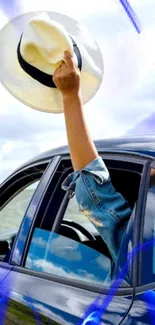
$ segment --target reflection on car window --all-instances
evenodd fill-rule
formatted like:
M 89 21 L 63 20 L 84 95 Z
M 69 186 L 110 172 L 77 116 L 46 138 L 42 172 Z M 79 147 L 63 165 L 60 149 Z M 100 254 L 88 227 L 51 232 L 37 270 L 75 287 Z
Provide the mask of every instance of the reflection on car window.
M 0 212 L 0 260 L 5 262 L 9 262 L 8 261 L 13 243 L 23 218 L 29 203 L 36 188 L 37 188 L 39 181 L 37 180 L 30 185 L 25 188 L 21 191 L 12 199 L 4 206 Z
M 32 269 L 37 271 L 49 273 L 57 276 L 61 276 L 67 278 L 97 283 L 106 283 L 110 275 L 111 269 L 111 261 L 108 257 L 104 256 L 95 250 L 71 239 L 49 231 L 36 228 L 33 235 L 25 265 L 26 268 Z
M 8 229 L 18 229 L 18 228 L 25 213 L 26 209 L 35 190 L 38 185 L 39 181 L 37 181 L 32 184 L 28 186 L 22 191 L 13 198 L 0 212 L 0 234 L 2 234 Z

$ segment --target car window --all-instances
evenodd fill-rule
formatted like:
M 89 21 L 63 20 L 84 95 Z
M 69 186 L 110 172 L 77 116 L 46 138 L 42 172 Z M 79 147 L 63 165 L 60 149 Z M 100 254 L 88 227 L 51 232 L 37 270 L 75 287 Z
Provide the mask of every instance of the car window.
M 80 212 L 75 196 L 70 199 L 66 205 L 68 198 L 63 195 L 57 211 L 54 216 L 56 203 L 57 205 L 57 200 L 62 194 L 61 184 L 56 189 L 55 194 L 49 204 L 48 200 L 48 208 L 40 227 L 35 227 L 30 243 L 25 263 L 25 267 L 33 270 L 48 273 L 52 275 L 78 280 L 86 282 L 105 284 L 109 285 L 113 268 L 113 263 L 107 247 L 94 225 L 90 221 L 87 216 Z M 112 165 L 110 172 L 113 182 L 118 191 L 121 191 L 130 202 L 133 207 L 138 197 L 140 180 L 141 180 L 142 165 L 135 164 L 123 163 L 123 170 L 113 167 L 118 167 L 117 160 Z M 133 190 L 131 192 L 129 184 L 133 186 Z M 55 217 L 59 224 L 55 223 Z M 65 168 L 68 167 L 66 162 Z M 125 178 L 127 182 L 123 182 Z M 64 178 L 67 176 L 65 173 Z M 121 164 L 119 161 L 119 167 Z
M 18 229 L 27 207 L 34 192 L 38 185 L 39 181 L 39 180 L 24 188 L 24 190 L 20 191 L 14 198 L 9 201 L 9 203 L 4 206 L 0 212 L 0 236 L 4 234 L 8 230 L 14 230 Z
M 13 243 L 20 226 L 25 213 L 29 203 L 35 190 L 38 186 L 39 180 L 38 180 L 27 186 L 22 190 L 20 189 L 12 199 L 10 199 L 8 203 L 2 208 L 1 207 L 0 216 L 0 260 L 6 262 L 8 261 Z
M 111 268 L 111 261 L 108 257 L 104 256 L 95 250 L 77 241 L 58 234 L 56 233 L 41 229 L 35 228 L 32 239 L 29 249 L 25 265 L 25 267 L 31 269 L 42 272 L 49 273 L 53 275 L 59 276 L 67 278 L 72 279 L 97 283 L 106 283 L 108 280 L 108 276 L 110 276 Z
M 30 165 L 25 168 L 19 170 L 14 173 L 1 185 L 0 198 L 0 261 L 8 262 L 10 257 L 12 248 L 18 232 L 24 219 L 25 214 L 30 202 L 33 195 L 38 187 L 46 169 L 48 166 L 47 161 L 42 163 L 38 163 L 38 165 Z M 21 241 L 26 241 L 26 236 L 23 230 L 19 236 Z M 20 249 L 15 251 L 16 259 L 18 261 L 21 255 Z

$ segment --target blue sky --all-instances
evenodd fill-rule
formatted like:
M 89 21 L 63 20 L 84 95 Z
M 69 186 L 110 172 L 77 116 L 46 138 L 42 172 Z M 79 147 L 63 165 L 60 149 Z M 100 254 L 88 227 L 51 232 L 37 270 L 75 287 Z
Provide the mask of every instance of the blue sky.
M 155 109 L 155 94 L 154 90 L 155 74 L 155 22 L 154 18 L 155 4 L 154 0 L 129 0 L 140 20 L 142 25 L 142 33 L 138 35 L 121 5 L 119 0 L 97 0 L 88 4 L 87 1 L 79 0 L 76 9 L 74 1 L 68 0 L 58 0 L 54 2 L 50 0 L 27 0 L 13 0 L 11 1 L 1 0 L 0 9 L 0 28 L 10 19 L 21 13 L 35 10 L 50 10 L 60 12 L 68 15 L 85 24 L 97 41 L 102 51 L 104 62 L 104 76 L 102 86 L 96 95 L 85 107 L 85 113 L 92 136 L 95 139 L 120 136 L 124 134 L 139 134 L 150 133 L 154 133 L 154 125 L 153 121 Z M 0 114 L 0 182 L 22 163 L 41 152 L 67 143 L 63 113 L 62 115 L 56 115 L 38 112 L 27 107 L 16 100 L 0 84 L 0 95 L 1 99 Z M 146 118 L 147 122 L 143 122 Z

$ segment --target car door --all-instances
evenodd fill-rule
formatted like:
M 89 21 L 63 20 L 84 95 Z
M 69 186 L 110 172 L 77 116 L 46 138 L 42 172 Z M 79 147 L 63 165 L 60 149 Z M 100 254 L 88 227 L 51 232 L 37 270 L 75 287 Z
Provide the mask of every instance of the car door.
M 140 253 L 136 257 L 136 261 L 138 269 L 138 275 L 137 280 L 135 284 L 135 293 L 132 307 L 128 316 L 128 320 L 123 324 L 144 325 L 153 325 L 155 317 L 155 162 L 152 162 L 148 175 L 146 179 L 146 183 L 143 212 L 141 216 L 140 225 L 138 253 Z
M 26 214 L 35 220 L 28 229 L 27 242 L 22 246 L 20 237 L 24 228 L 24 224 L 21 228 L 11 256 L 12 270 L 4 281 L 4 287 L 9 287 L 10 293 L 6 316 L 6 325 L 13 320 L 15 324 L 21 323 L 26 324 L 85 324 L 91 322 L 118 325 L 125 320 L 132 305 L 134 293 L 134 283 L 136 274 L 132 264 L 126 261 L 127 253 L 134 248 L 133 233 L 137 239 L 138 232 L 133 231 L 134 225 L 142 210 L 142 202 L 145 190 L 144 186 L 148 168 L 150 162 L 148 158 L 141 157 L 140 155 L 110 153 L 102 155 L 111 174 L 112 179 L 118 190 L 123 191 L 125 196 L 129 197 L 133 210 L 132 216 L 129 221 L 127 230 L 121 246 L 118 258 L 118 262 L 114 267 L 102 239 L 102 247 L 104 251 L 96 247 L 97 241 L 101 239 L 87 222 L 81 223 L 77 207 L 71 201 L 70 193 L 65 193 L 61 188 L 62 182 L 71 170 L 71 163 L 68 156 L 62 158 L 55 171 L 42 196 L 41 203 L 37 206 L 35 195 L 31 201 L 31 205 Z M 16 259 L 16 248 L 22 250 L 21 259 Z M 116 279 L 107 282 L 113 271 Z M 64 227 L 62 232 L 62 226 L 68 227 L 64 234 Z M 136 209 L 133 208 L 136 199 Z M 74 220 L 68 220 L 72 215 Z M 67 211 L 71 211 L 69 217 Z M 74 222 L 76 216 L 76 228 Z M 93 243 L 90 244 L 91 238 Z
M 9 294 L 8 286 L 3 286 L 4 279 L 6 279 L 8 274 L 10 273 L 12 269 L 11 261 L 12 250 L 15 245 L 18 236 L 18 241 L 23 242 L 24 247 L 24 240 L 26 243 L 28 232 L 28 228 L 33 220 L 27 217 L 26 213 L 27 209 L 30 210 L 30 207 L 34 209 L 31 204 L 32 197 L 35 200 L 37 194 L 38 204 L 43 191 L 45 190 L 47 184 L 48 176 L 50 179 L 52 172 L 55 166 L 56 162 L 53 158 L 53 162 L 49 161 L 39 162 L 22 168 L 17 171 L 10 176 L 6 181 L 1 184 L 0 191 L 0 303 L 1 305 L 0 310 L 0 314 L 2 318 L 2 311 L 5 311 L 5 308 L 2 308 L 2 304 L 6 301 Z M 15 259 L 18 263 L 20 261 L 20 257 L 22 253 L 22 246 L 14 249 Z M 28 225 L 24 232 L 23 224 Z M 18 235 L 20 232 L 20 240 Z

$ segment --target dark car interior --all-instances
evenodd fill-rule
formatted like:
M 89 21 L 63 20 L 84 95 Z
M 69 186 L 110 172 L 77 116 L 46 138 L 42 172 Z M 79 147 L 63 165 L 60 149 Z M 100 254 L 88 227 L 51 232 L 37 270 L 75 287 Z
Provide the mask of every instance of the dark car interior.
M 8 262 L 10 255 L 12 247 L 16 237 L 16 234 L 12 234 L 11 232 L 9 237 L 9 232 L 8 234 L 7 232 L 6 239 L 0 240 L 0 261 L 7 262 Z
M 110 168 L 109 170 L 112 182 L 117 192 L 120 192 L 129 203 L 132 209 L 133 208 L 136 201 L 137 201 L 141 177 L 141 173 L 139 172 L 127 170 L 123 170 L 113 169 Z

